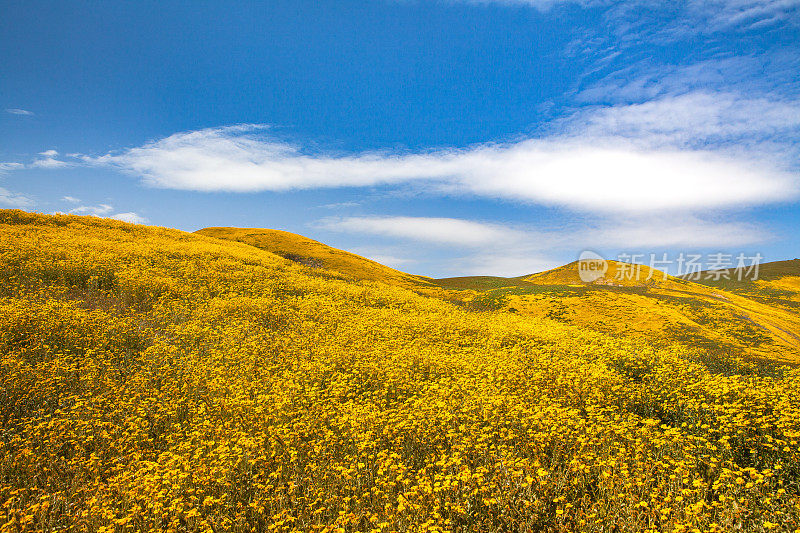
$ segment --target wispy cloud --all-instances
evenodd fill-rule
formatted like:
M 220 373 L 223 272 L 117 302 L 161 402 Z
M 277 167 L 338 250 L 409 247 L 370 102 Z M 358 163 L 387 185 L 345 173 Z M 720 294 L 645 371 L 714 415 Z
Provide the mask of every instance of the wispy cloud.
M 571 4 L 589 6 L 597 4 L 604 0 L 451 0 L 452 3 L 458 2 L 477 5 L 492 5 L 519 6 L 525 6 L 535 8 L 542 11 L 546 11 L 561 4 Z
M 479 247 L 494 244 L 518 242 L 524 238 L 524 234 L 502 225 L 452 218 L 434 217 L 393 217 L 368 216 L 364 217 L 350 217 L 322 219 L 318 225 L 330 230 L 361 234 L 368 234 L 433 243 L 473 247 Z
M 721 208 L 744 205 L 756 205 L 785 200 L 798 194 L 797 176 L 785 169 L 781 161 L 754 153 L 727 152 L 707 147 L 677 146 L 645 124 L 638 137 L 621 134 L 612 122 L 607 108 L 571 120 L 567 132 L 502 144 L 484 144 L 461 149 L 408 153 L 369 152 L 347 155 L 309 154 L 301 148 L 263 135 L 264 126 L 236 126 L 181 133 L 118 153 L 84 159 L 89 164 L 110 166 L 142 178 L 146 184 L 157 187 L 203 191 L 283 191 L 318 188 L 380 186 L 410 184 L 438 194 L 463 194 L 566 207 L 591 212 L 638 212 L 660 210 Z M 616 110 L 620 123 L 631 129 L 620 109 Z M 669 135 L 695 135 L 693 131 L 678 132 L 675 126 Z M 628 109 L 627 117 L 636 112 Z
M 415 259 L 398 255 L 390 250 L 387 251 L 386 247 L 377 248 L 361 247 L 357 247 L 350 250 L 354 253 L 390 267 L 400 269 L 419 262 Z
M 58 159 L 59 153 L 55 150 L 50 149 L 40 153 L 41 157 L 33 161 L 29 167 L 36 168 L 50 169 L 66 167 L 72 165 L 69 162 Z
M 99 204 L 97 205 L 84 205 L 73 208 L 68 211 L 69 214 L 99 216 L 100 217 L 108 215 L 114 210 L 113 206 L 108 204 Z
M 134 224 L 144 224 L 149 221 L 147 218 L 143 217 L 138 214 L 134 212 L 125 212 L 123 213 L 118 213 L 110 216 L 110 218 Z
M 687 14 L 695 19 L 705 21 L 709 29 L 720 30 L 736 27 L 751 29 L 777 24 L 788 21 L 800 14 L 800 0 L 690 0 L 685 3 Z
M 72 196 L 65 196 L 61 198 L 61 202 L 62 201 L 70 203 L 80 203 L 81 201 L 80 199 Z
M 683 216 L 678 218 L 654 219 L 650 217 L 612 218 L 598 221 L 584 231 L 578 230 L 564 240 L 584 248 L 601 247 L 654 251 L 677 248 L 692 249 L 708 247 L 738 247 L 764 243 L 774 238 L 770 232 L 752 223 L 712 219 L 708 220 L 692 216 Z
M 30 197 L 20 194 L 12 192 L 4 188 L 0 188 L 0 205 L 18 208 L 24 208 L 33 206 L 36 203 Z
M 597 218 L 563 228 L 548 230 L 464 219 L 435 217 L 381 216 L 328 218 L 318 221 L 317 226 L 329 230 L 358 234 L 390 237 L 401 241 L 406 240 L 468 248 L 562 250 L 590 247 L 601 248 L 609 247 L 656 248 L 745 245 L 765 242 L 771 238 L 769 233 L 752 224 L 702 219 L 691 216 L 662 220 L 646 216 Z
M 67 214 L 81 215 L 86 216 L 93 216 L 118 220 L 135 224 L 143 224 L 148 222 L 148 219 L 134 212 L 128 212 L 114 213 L 115 209 L 111 204 L 100 203 L 95 205 L 83 205 L 75 207 L 67 211 Z M 61 200 L 70 203 L 77 203 L 81 201 L 74 197 L 66 196 Z
M 583 64 L 583 72 L 576 81 L 574 92 L 569 92 L 561 102 L 569 105 L 580 103 L 627 104 L 697 92 L 744 95 L 748 98 L 768 97 L 779 100 L 799 99 L 800 93 L 796 74 L 800 66 L 797 44 L 790 37 L 767 40 L 744 38 L 743 34 L 752 30 L 768 31 L 777 35 L 795 33 L 800 23 L 800 0 L 679 0 L 675 2 L 655 2 L 648 0 L 597 3 L 605 23 L 575 27 L 575 39 L 565 51 L 575 62 Z
M 455 276 L 478 275 L 505 276 L 511 277 L 520 276 L 536 273 L 560 266 L 560 262 L 541 252 L 510 249 L 499 253 L 494 251 L 487 253 L 478 252 L 473 254 L 456 258 L 446 262 L 451 275 Z
M 318 207 L 329 209 L 342 209 L 346 208 L 357 207 L 361 205 L 359 202 L 348 201 L 346 202 L 340 202 L 334 203 L 324 204 Z
M 763 54 L 703 58 L 683 63 L 665 64 L 652 59 L 632 59 L 626 55 L 627 61 L 618 66 L 591 70 L 584 75 L 581 89 L 571 96 L 577 103 L 593 103 L 616 104 L 636 103 L 694 92 L 747 95 L 746 98 L 797 99 L 798 93 L 795 74 L 800 66 L 800 58 L 795 51 L 778 50 Z M 593 64 L 604 61 L 604 55 Z
M 485 5 L 527 6 L 544 11 L 559 5 L 572 5 L 592 8 L 605 7 L 617 22 L 628 21 L 625 27 L 636 26 L 637 18 L 642 19 L 653 17 L 659 12 L 669 13 L 674 22 L 668 25 L 660 24 L 663 31 L 675 33 L 684 32 L 704 33 L 727 30 L 733 28 L 748 30 L 789 22 L 800 12 L 800 0 L 677 0 L 667 3 L 650 0 L 635 0 L 624 2 L 615 2 L 611 0 L 451 0 L 469 4 Z
M 12 162 L 8 162 L 0 163 L 0 173 L 5 171 L 29 169 L 31 168 L 50 169 L 58 169 L 78 165 L 85 164 L 83 161 L 72 156 L 65 159 L 60 156 L 59 152 L 53 149 L 49 149 L 38 153 L 36 158 L 31 161 L 26 163 Z
M 15 170 L 23 169 L 24 165 L 20 163 L 12 162 L 0 162 L 0 174 L 10 171 Z
M 34 113 L 30 111 L 24 109 L 14 108 L 9 108 L 4 110 L 10 114 L 26 116 L 30 116 L 34 115 Z
M 384 242 L 378 251 L 368 248 L 354 248 L 354 252 L 389 266 L 401 269 L 431 262 L 431 254 L 444 250 L 449 258 L 435 261 L 442 275 L 517 275 L 528 274 L 556 266 L 559 262 L 548 256 L 552 249 L 543 249 L 542 232 L 484 221 L 441 217 L 366 216 L 360 217 L 325 218 L 317 222 L 314 227 L 332 231 L 349 233 L 360 237 L 375 236 L 382 237 Z M 545 238 L 551 244 L 558 237 L 554 234 Z
M 385 251 L 384 255 L 393 257 L 417 253 L 427 254 L 443 245 L 458 256 L 445 262 L 452 274 L 522 275 L 557 266 L 559 262 L 552 257 L 558 251 L 575 252 L 584 249 L 607 249 L 614 248 L 644 254 L 664 252 L 671 249 L 689 250 L 707 247 L 747 246 L 766 242 L 773 237 L 757 225 L 720 220 L 705 220 L 690 216 L 660 220 L 649 217 L 619 217 L 597 218 L 569 226 L 545 231 L 534 227 L 513 226 L 483 221 L 440 217 L 366 216 L 361 217 L 327 218 L 318 222 L 316 227 L 363 236 L 376 236 L 388 238 L 401 246 L 405 243 L 418 243 L 424 250 L 403 248 L 394 254 Z M 392 264 L 402 266 L 401 262 L 394 260 Z
M 750 148 L 753 156 L 763 156 L 767 144 L 781 148 L 777 151 L 785 154 L 796 152 L 796 139 L 800 138 L 800 101 L 761 97 L 744 97 L 735 93 L 700 91 L 694 91 L 674 96 L 670 95 L 636 104 L 593 107 L 564 121 L 567 128 L 589 137 L 620 137 L 652 146 L 672 146 L 680 148 L 719 149 L 734 147 L 738 149 Z

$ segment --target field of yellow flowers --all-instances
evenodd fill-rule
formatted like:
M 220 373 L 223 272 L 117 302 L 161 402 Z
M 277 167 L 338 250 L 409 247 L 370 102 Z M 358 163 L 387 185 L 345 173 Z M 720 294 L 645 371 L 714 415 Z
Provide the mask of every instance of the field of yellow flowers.
M 0 210 L 0 532 L 19 531 L 552 531 L 624 532 L 643 531 L 795 531 L 800 526 L 800 371 L 783 367 L 765 369 L 735 360 L 709 365 L 701 355 L 682 348 L 658 348 L 551 321 L 501 312 L 478 312 L 404 289 L 300 265 L 247 245 L 204 236 L 87 217 L 38 215 Z

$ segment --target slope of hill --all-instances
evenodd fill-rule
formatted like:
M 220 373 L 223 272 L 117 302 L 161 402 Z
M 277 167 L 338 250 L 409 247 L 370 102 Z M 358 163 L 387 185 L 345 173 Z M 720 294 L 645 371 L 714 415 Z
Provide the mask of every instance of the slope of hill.
M 0 210 L 0 531 L 553 531 L 755 531 L 800 528 L 800 370 L 762 368 L 730 358 L 723 374 L 694 350 L 666 347 L 521 314 L 476 312 L 393 285 L 325 275 L 244 243 L 90 217 L 37 215 Z
M 250 228 L 211 227 L 199 230 L 194 233 L 216 238 L 240 242 L 262 249 L 303 265 L 335 271 L 361 279 L 384 282 L 407 287 L 431 287 L 430 282 L 425 278 L 404 273 L 363 257 L 331 247 L 300 235 L 278 230 Z
M 470 291 L 463 297 L 472 307 L 510 311 L 540 318 L 548 318 L 609 334 L 638 337 L 662 344 L 676 343 L 701 348 L 710 353 L 726 353 L 744 357 L 800 363 L 800 300 L 793 290 L 800 278 L 789 276 L 793 262 L 783 262 L 777 269 L 768 265 L 765 270 L 770 281 L 731 283 L 697 283 L 664 274 L 645 265 L 633 265 L 609 261 L 606 275 L 591 283 L 581 282 L 577 261 L 547 271 L 517 278 L 469 277 L 433 280 L 442 287 Z
M 738 269 L 731 269 L 720 272 L 706 271 L 699 273 L 697 283 L 742 295 L 754 300 L 780 307 L 800 314 L 800 259 L 783 261 L 769 262 L 760 265 L 758 270 Z
M 718 272 L 724 272 L 724 276 L 713 276 L 714 271 L 703 271 L 699 273 L 699 279 L 701 283 L 707 283 L 712 284 L 729 282 L 733 284 L 740 283 L 747 283 L 756 280 L 771 281 L 787 277 L 796 277 L 800 276 L 800 259 L 789 260 L 761 263 L 757 269 L 749 267 L 745 268 L 738 268 L 724 269 Z M 690 277 L 690 275 L 683 275 L 684 279 Z
M 195 233 L 248 244 L 305 265 L 331 270 L 355 277 L 412 289 L 450 301 L 461 302 L 476 310 L 504 310 L 540 318 L 549 318 L 605 333 L 643 338 L 663 344 L 678 343 L 715 353 L 724 352 L 744 357 L 800 363 L 800 315 L 793 306 L 800 306 L 800 295 L 777 287 L 794 279 L 785 275 L 794 272 L 793 262 L 765 265 L 765 274 L 774 281 L 744 282 L 733 286 L 729 283 L 705 284 L 663 274 L 646 266 L 607 261 L 608 269 L 604 276 L 589 284 L 580 280 L 577 261 L 544 272 L 513 278 L 478 276 L 432 279 L 403 273 L 367 259 L 292 233 L 269 229 L 207 228 Z M 435 287 L 445 291 L 436 293 Z

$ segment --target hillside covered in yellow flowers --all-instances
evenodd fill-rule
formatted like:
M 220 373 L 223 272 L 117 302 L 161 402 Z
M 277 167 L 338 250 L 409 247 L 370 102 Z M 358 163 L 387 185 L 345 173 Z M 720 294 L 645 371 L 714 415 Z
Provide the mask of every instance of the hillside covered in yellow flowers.
M 796 364 L 800 363 L 800 260 L 765 263 L 760 279 L 738 281 L 736 271 L 717 281 L 709 281 L 703 272 L 697 282 L 668 275 L 643 265 L 634 265 L 608 261 L 608 274 L 593 283 L 584 283 L 579 278 L 577 261 L 545 272 L 515 278 L 483 277 L 467 277 L 432 280 L 436 284 L 455 291 L 466 301 L 492 308 L 539 318 L 548 318 L 603 333 L 645 340 L 648 344 L 661 346 L 676 345 L 702 350 L 709 357 L 722 355 Z M 631 269 L 634 275 L 620 277 L 615 274 L 622 268 Z
M 0 532 L 33 531 L 547 531 L 551 532 L 726 531 L 793 531 L 800 528 L 800 370 L 780 363 L 790 359 L 787 345 L 754 344 L 732 329 L 720 334 L 743 344 L 727 349 L 650 337 L 645 329 L 626 334 L 581 322 L 577 305 L 568 300 L 635 296 L 657 300 L 652 290 L 646 294 L 517 280 L 508 286 L 482 279 L 480 289 L 422 277 L 417 284 L 365 277 L 320 264 L 235 240 L 95 218 L 0 211 Z M 792 281 L 780 275 L 766 293 L 677 283 L 657 289 L 709 294 L 709 304 L 770 307 L 744 309 L 741 313 L 783 328 L 795 318 L 792 295 L 780 293 L 783 304 L 773 306 L 769 290 L 791 291 Z M 540 314 L 560 298 L 566 311 Z

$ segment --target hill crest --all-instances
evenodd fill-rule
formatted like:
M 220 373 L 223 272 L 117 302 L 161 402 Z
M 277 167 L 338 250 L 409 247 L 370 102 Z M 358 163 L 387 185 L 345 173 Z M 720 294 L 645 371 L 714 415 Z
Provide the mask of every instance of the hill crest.
M 311 267 L 331 270 L 360 279 L 383 282 L 407 287 L 432 286 L 424 277 L 405 273 L 364 257 L 325 244 L 301 235 L 279 230 L 259 228 L 209 227 L 194 232 L 200 235 L 244 243 L 275 254 L 291 261 Z

